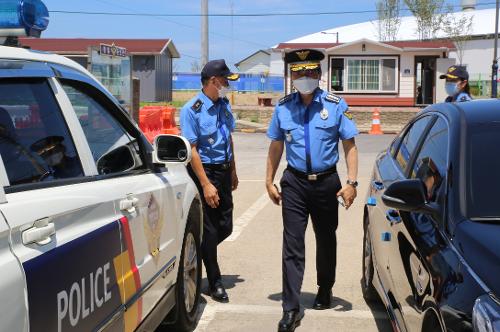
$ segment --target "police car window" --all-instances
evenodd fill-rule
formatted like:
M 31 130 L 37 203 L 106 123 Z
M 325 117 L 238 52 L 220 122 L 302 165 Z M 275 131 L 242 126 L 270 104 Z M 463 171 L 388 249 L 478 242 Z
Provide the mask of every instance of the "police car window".
M 426 128 L 431 118 L 430 116 L 426 116 L 416 121 L 407 131 L 402 141 L 396 154 L 396 161 L 402 171 L 406 170 L 411 157 L 416 148 L 418 143 Z
M 115 119 L 109 111 L 107 105 L 100 100 L 93 88 L 77 82 L 63 80 L 61 83 L 72 104 L 88 142 L 95 162 L 98 170 L 99 174 L 108 174 L 122 172 L 141 168 L 146 164 L 142 161 L 138 143 L 123 127 L 117 119 Z
M 0 79 L 0 152 L 8 177 L 11 186 L 57 180 L 83 176 L 83 170 L 72 139 L 58 104 L 48 83 L 45 79 Z
M 410 176 L 413 178 L 420 178 L 425 184 L 427 188 L 427 198 L 430 200 L 435 200 L 437 192 L 445 176 L 447 167 L 448 132 L 448 128 L 445 120 L 439 117 L 438 119 L 429 132 L 422 145 L 412 169 Z

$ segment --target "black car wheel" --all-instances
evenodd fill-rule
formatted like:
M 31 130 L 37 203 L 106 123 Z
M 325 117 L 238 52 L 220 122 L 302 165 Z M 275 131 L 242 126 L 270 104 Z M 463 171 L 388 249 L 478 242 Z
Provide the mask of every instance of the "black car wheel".
M 197 316 L 198 306 L 200 298 L 202 263 L 200 250 L 201 246 L 200 242 L 200 226 L 188 218 L 188 223 L 186 227 L 181 254 L 180 264 L 177 277 L 176 298 L 176 305 L 167 318 L 167 321 L 175 320 L 173 324 L 168 326 L 168 330 L 183 331 L 192 331 L 195 327 Z
M 368 215 L 365 215 L 364 226 L 363 251 L 363 272 L 361 284 L 363 296 L 365 300 L 370 302 L 378 300 L 378 295 L 373 284 L 374 271 L 373 260 L 373 254 L 372 250 L 371 239 L 369 231 L 369 219 Z

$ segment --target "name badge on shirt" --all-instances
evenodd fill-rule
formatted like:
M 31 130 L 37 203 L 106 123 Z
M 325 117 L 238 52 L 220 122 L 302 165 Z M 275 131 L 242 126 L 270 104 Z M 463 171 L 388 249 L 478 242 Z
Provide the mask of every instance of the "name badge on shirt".
M 208 140 L 208 142 L 211 146 L 212 145 L 216 142 L 215 141 L 211 136 Z
M 291 142 L 292 140 L 292 135 L 290 131 L 287 131 L 285 134 L 286 140 L 287 142 Z

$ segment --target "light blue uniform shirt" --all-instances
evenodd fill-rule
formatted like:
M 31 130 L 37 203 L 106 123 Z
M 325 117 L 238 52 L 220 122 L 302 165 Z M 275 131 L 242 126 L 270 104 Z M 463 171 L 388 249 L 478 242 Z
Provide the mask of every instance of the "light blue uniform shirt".
M 213 164 L 219 164 L 231 161 L 233 156 L 230 141 L 230 136 L 235 128 L 235 122 L 229 102 L 226 98 L 219 98 L 215 103 L 201 91 L 198 95 L 186 103 L 182 109 L 180 115 L 180 121 L 181 135 L 185 137 L 191 144 L 196 144 L 202 163 Z
M 450 97 L 450 96 L 446 98 L 445 102 L 460 102 L 471 101 L 472 99 L 469 94 L 468 94 L 464 92 L 460 92 L 459 94 L 453 97 Z
M 306 108 L 303 104 L 299 93 L 294 93 L 284 97 L 276 107 L 267 134 L 272 140 L 285 142 L 287 163 L 293 168 L 306 173 L 315 173 L 324 171 L 334 166 L 339 161 L 338 146 L 339 139 L 346 140 L 354 137 L 359 133 L 351 116 L 348 112 L 348 107 L 345 101 L 340 97 L 322 90 L 318 88 L 315 92 L 312 103 Z M 307 166 L 307 151 L 310 156 L 310 171 Z

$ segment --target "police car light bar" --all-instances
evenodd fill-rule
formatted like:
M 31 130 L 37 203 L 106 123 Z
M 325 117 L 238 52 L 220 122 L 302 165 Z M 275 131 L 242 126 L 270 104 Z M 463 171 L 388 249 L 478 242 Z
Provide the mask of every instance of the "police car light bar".
M 43 31 L 47 28 L 49 21 L 49 13 L 47 7 L 39 0 L 0 0 L 0 38 L 16 37 L 21 36 L 40 37 L 42 31 Z

